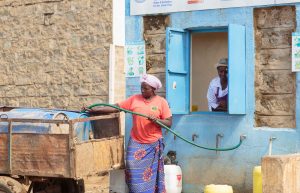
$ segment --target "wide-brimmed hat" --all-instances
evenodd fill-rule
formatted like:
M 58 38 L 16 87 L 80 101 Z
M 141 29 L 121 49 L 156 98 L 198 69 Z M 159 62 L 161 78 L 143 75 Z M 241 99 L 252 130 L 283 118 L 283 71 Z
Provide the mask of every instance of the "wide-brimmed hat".
M 217 68 L 223 66 L 224 67 L 228 67 L 228 58 L 221 58 L 217 64 L 215 64 L 216 69 Z

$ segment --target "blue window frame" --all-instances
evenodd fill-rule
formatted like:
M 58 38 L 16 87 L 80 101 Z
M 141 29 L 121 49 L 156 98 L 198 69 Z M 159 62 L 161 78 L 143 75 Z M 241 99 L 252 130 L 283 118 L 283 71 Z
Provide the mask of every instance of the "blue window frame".
M 190 111 L 190 36 L 191 30 L 167 28 L 166 41 L 166 97 L 174 114 L 188 114 Z M 228 70 L 229 75 L 228 82 L 229 87 L 228 102 L 229 105 L 228 110 L 229 114 L 246 114 L 246 71 L 245 64 L 246 50 L 245 27 L 240 25 L 230 24 L 228 27 L 228 52 L 229 66 Z

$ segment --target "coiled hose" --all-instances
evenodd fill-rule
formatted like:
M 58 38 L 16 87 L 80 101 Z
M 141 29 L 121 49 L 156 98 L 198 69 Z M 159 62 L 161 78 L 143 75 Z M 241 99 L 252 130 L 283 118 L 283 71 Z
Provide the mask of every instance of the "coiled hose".
M 162 127 L 169 131 L 179 138 L 188 143 L 199 148 L 206 149 L 206 150 L 219 151 L 228 151 L 236 149 L 241 146 L 242 143 L 245 138 L 245 136 L 240 136 L 240 139 L 238 144 L 232 147 L 226 148 L 211 148 L 202 146 L 195 143 L 183 137 L 179 134 L 174 131 L 159 121 L 157 119 L 156 123 Z M 106 106 L 114 108 L 120 110 L 118 111 L 123 111 L 123 112 L 132 114 L 140 116 L 147 118 L 149 118 L 148 116 L 140 113 L 130 111 L 111 104 L 102 103 L 98 103 L 87 107 L 88 109 L 92 109 L 93 107 L 100 106 Z

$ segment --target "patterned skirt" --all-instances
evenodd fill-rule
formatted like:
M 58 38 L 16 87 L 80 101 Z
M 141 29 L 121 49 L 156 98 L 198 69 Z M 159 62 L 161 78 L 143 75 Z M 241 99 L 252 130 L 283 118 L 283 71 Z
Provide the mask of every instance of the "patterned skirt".
M 127 149 L 126 160 L 126 182 L 129 189 L 129 193 L 165 193 L 164 173 L 163 152 L 164 145 L 162 139 L 160 139 L 156 142 L 151 144 L 141 144 L 137 142 L 130 138 Z

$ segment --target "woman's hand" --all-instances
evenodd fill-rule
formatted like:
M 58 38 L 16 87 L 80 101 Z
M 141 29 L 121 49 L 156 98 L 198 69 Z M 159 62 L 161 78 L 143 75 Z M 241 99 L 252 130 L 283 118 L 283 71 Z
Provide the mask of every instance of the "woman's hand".
M 172 125 L 172 117 L 171 117 L 164 119 L 160 119 L 153 115 L 148 115 L 149 118 L 147 119 L 153 122 L 158 124 L 160 126 L 157 122 L 158 121 L 168 127 L 171 127 Z
M 148 116 L 148 120 L 152 121 L 152 122 L 156 123 L 158 119 L 155 115 L 149 114 Z
M 82 112 L 87 112 L 88 114 L 91 110 L 91 109 L 84 105 L 83 105 L 81 109 Z

